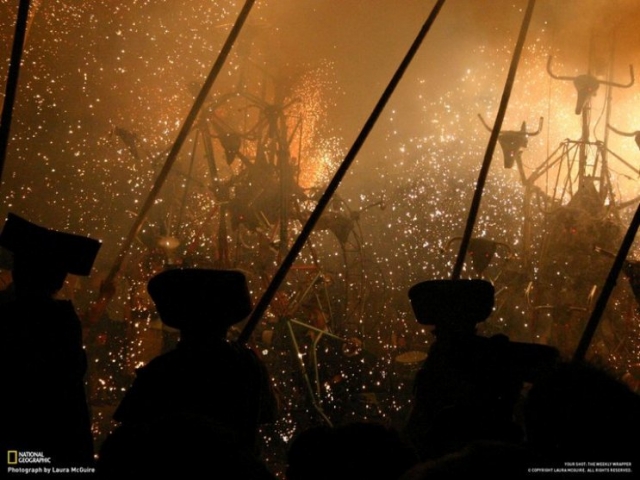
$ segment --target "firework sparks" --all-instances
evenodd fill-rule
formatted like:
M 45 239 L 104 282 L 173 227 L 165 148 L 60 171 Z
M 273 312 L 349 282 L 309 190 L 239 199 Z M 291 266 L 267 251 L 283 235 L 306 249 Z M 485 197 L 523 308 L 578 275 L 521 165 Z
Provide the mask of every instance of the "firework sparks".
M 137 367 L 149 360 L 172 334 L 161 328 L 144 290 L 147 278 L 166 263 L 231 264 L 250 271 L 252 295 L 257 299 L 336 168 L 426 14 L 424 2 L 402 1 L 402 8 L 377 0 L 369 2 L 260 2 L 242 34 L 204 110 L 128 256 L 108 318 L 115 320 L 91 331 L 89 350 L 94 403 L 104 405 L 116 403 Z M 406 385 L 415 365 L 397 361 L 404 352 L 427 352 L 431 334 L 414 321 L 405 292 L 419 280 L 449 277 L 455 254 L 455 240 L 462 232 L 489 134 L 477 114 L 492 126 L 522 13 L 522 2 L 506 1 L 489 16 L 476 1 L 452 0 L 455 8 L 445 9 L 342 186 L 321 231 L 315 232 L 299 263 L 256 335 L 256 343 L 287 399 L 286 412 L 264 441 L 275 452 L 319 413 L 309 403 L 291 355 L 292 345 L 276 328 L 279 312 L 294 310 L 303 320 L 328 318 L 338 336 L 362 338 L 366 355 L 352 362 L 331 340 L 323 339 L 317 353 L 319 402 L 329 414 L 342 414 L 349 406 L 364 416 L 400 416 L 407 406 Z M 39 223 L 104 239 L 94 278 L 104 277 L 163 164 L 174 137 L 240 8 L 236 1 L 145 1 L 129 2 L 33 2 L 3 187 L 4 211 L 15 210 Z M 516 132 L 524 121 L 531 132 L 544 117 L 542 132 L 529 138 L 521 157 L 523 174 L 533 174 L 566 139 L 580 140 L 581 117 L 574 113 L 576 94 L 573 84 L 552 79 L 546 68 L 551 55 L 555 72 L 572 77 L 588 73 L 625 84 L 639 41 L 634 21 L 640 15 L 634 2 L 619 1 L 617 12 L 607 7 L 611 2 L 542 2 L 534 17 L 503 127 Z M 535 328 L 524 286 L 512 287 L 524 257 L 540 257 L 545 221 L 544 208 L 525 209 L 525 188 L 518 168 L 503 169 L 502 151 L 497 148 L 474 235 L 507 244 L 484 273 L 501 286 L 496 314 L 482 327 L 487 333 L 504 332 L 521 341 L 542 341 L 543 334 Z M 640 100 L 636 85 L 630 89 L 600 89 L 591 100 L 589 140 L 608 143 L 610 174 L 617 202 L 637 197 L 639 150 L 631 138 L 607 132 L 607 99 L 611 96 L 610 125 L 629 133 L 640 129 L 634 113 Z M 609 306 L 621 318 L 602 330 L 597 352 L 619 371 L 639 362 L 638 344 L 631 341 L 614 353 L 607 347 L 627 331 L 625 338 L 638 339 L 638 323 L 627 288 Z M 15 2 L 1 2 L 0 29 L 4 45 L 11 45 Z M 78 284 L 66 292 L 83 311 L 100 287 Z M 559 169 L 551 169 L 534 182 L 543 193 L 555 190 Z M 95 416 L 95 436 L 101 439 L 112 426 L 106 409 Z M 313 366 L 313 339 L 302 329 L 301 358 Z M 281 229 L 281 189 L 292 195 L 287 228 Z M 248 174 L 261 161 L 267 168 L 255 178 Z M 9 53 L 6 49 L 0 71 L 6 77 Z M 158 244 L 159 237 L 179 242 Z M 379 406 L 366 394 L 378 394 Z M 296 304 L 310 283 L 314 287 Z M 535 232 L 527 237 L 527 221 Z M 335 7 L 345 10 L 336 20 Z M 475 275 L 468 265 L 464 275 Z

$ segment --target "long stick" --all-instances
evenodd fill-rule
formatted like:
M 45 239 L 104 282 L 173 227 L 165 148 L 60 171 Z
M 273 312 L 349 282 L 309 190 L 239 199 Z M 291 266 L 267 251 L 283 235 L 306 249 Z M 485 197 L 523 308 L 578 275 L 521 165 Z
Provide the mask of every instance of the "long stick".
M 610 271 L 587 324 L 572 360 L 578 362 L 583 360 L 585 356 L 598 325 L 601 317 L 604 312 L 609 298 L 616 284 L 618 276 L 624 265 L 626 259 L 636 236 L 640 223 L 640 204 L 639 204 L 610 270 Z
M 1 181 L 5 162 L 13 111 L 17 89 L 21 62 L 26 32 L 30 4 L 30 0 L 20 0 L 16 23 L 12 53 L 10 62 L 0 125 L 0 183 Z
M 460 277 L 480 206 L 482 196 L 484 187 L 500 132 L 510 97 L 519 61 L 530 23 L 535 4 L 535 0 L 529 0 L 509 70 L 497 116 L 491 134 L 477 182 L 465 229 L 462 239 L 457 259 L 453 269 L 452 278 L 454 280 L 461 278 Z
M 316 224 L 359 151 L 398 84 L 422 42 L 435 20 L 445 0 L 438 0 L 434 6 L 429 16 L 372 112 L 360 133 L 320 199 L 290 250 L 283 260 L 272 280 L 252 312 L 243 330 L 238 338 L 239 342 L 244 343 L 248 341 L 251 335 L 281 284 L 290 268 L 303 247 Z
M 151 207 L 152 207 L 159 192 L 169 174 L 172 167 L 206 99 L 232 48 L 253 5 L 256 0 L 247 0 L 244 5 L 223 46 L 190 111 L 182 126 L 164 165 L 155 182 L 145 202 L 142 206 L 116 259 L 104 283 L 105 288 L 101 292 L 99 299 L 93 304 L 89 314 L 89 319 L 93 321 L 97 320 L 104 310 L 110 299 L 114 295 L 113 286 L 114 280 L 121 268 L 125 257 Z

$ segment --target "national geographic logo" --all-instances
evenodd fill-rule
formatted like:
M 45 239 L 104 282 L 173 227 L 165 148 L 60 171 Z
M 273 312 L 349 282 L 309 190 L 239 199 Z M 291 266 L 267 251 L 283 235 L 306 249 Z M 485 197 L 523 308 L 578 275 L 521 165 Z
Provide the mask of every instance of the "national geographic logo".
M 7 453 L 7 464 L 10 465 L 35 464 L 51 464 L 52 462 L 51 457 L 45 456 L 43 452 L 37 451 L 26 451 L 8 450 Z

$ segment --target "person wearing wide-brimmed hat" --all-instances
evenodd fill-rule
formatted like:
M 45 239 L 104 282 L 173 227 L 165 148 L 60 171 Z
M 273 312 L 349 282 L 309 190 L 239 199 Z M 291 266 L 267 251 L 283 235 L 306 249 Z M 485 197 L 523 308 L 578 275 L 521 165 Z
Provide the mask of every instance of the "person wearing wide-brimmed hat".
M 93 443 L 90 414 L 84 384 L 87 362 L 83 344 L 81 324 L 71 301 L 56 299 L 55 295 L 61 289 L 68 274 L 85 276 L 90 274 L 96 256 L 101 245 L 99 241 L 78 235 L 52 230 L 32 223 L 17 215 L 10 213 L 0 234 L 0 246 L 12 253 L 12 299 L 0 305 L 0 323 L 4 382 L 2 431 L 8 450 L 37 452 L 51 460 L 51 467 L 90 466 L 93 462 Z
M 253 350 L 246 346 L 226 339 L 229 328 L 245 319 L 251 311 L 251 300 L 245 275 L 241 271 L 192 268 L 168 269 L 156 275 L 148 282 L 148 290 L 162 320 L 166 325 L 180 330 L 180 338 L 176 348 L 157 357 L 136 372 L 136 377 L 114 414 L 114 419 L 125 425 L 143 424 L 178 414 L 198 417 L 224 431 L 244 448 L 257 453 L 259 425 L 275 420 L 276 402 L 266 367 Z

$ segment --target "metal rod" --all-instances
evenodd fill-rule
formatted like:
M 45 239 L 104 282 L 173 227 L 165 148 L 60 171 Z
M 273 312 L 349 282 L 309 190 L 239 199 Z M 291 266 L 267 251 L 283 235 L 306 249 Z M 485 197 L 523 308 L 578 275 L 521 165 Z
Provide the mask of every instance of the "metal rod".
M 298 321 L 294 319 L 288 319 L 288 321 L 292 323 L 306 328 L 310 330 L 341 342 L 347 342 L 347 340 L 332 333 L 326 330 L 321 329 L 308 324 L 303 322 Z
M 305 364 L 292 326 L 291 321 L 287 321 L 287 325 L 298 364 L 306 386 L 308 391 L 309 400 L 313 407 L 331 428 L 333 426 L 332 422 L 323 410 L 320 404 L 320 400 L 316 398 L 316 394 L 314 390 Z
M 243 343 L 248 341 L 251 335 L 284 279 L 288 271 L 297 257 L 327 205 L 372 129 L 413 58 L 423 40 L 430 29 L 445 1 L 446 0 L 438 0 L 420 31 L 382 95 L 355 141 L 310 216 L 290 250 L 283 260 L 274 277 L 252 312 L 243 330 L 238 338 L 239 342 Z
M 457 259 L 452 272 L 452 279 L 455 280 L 460 278 L 466 255 L 472 235 L 481 202 L 482 194 L 502 125 L 511 93 L 520 57 L 532 15 L 535 4 L 535 0 L 529 0 L 519 35 L 510 67 L 498 112 L 490 137 L 480 173 L 477 182 L 471 206 Z
M 585 356 L 607 304 L 609 298 L 616 284 L 619 274 L 623 267 L 636 235 L 640 222 L 640 204 L 639 204 L 613 263 L 607 278 L 592 312 L 573 357 L 573 361 L 578 362 L 583 360 Z
M 8 77 L 5 92 L 5 96 L 0 123 L 0 181 L 1 183 L 3 173 L 11 126 L 13 111 L 19 78 L 19 74 L 26 33 L 30 4 L 30 0 L 20 0 L 17 17 L 11 58 L 9 66 Z
M 180 130 L 176 139 L 169 153 L 166 161 L 138 214 L 127 236 L 105 281 L 99 298 L 92 306 L 89 313 L 90 320 L 96 321 L 102 313 L 113 295 L 113 283 L 134 240 L 168 175 L 199 113 L 233 46 L 256 0 L 247 0 L 244 5 L 223 46 L 194 103 Z

